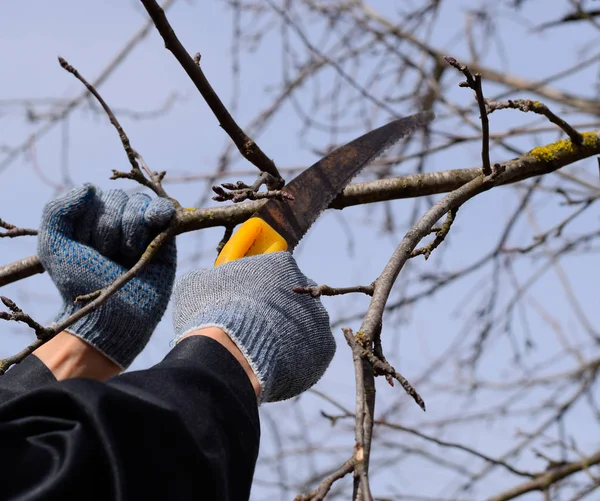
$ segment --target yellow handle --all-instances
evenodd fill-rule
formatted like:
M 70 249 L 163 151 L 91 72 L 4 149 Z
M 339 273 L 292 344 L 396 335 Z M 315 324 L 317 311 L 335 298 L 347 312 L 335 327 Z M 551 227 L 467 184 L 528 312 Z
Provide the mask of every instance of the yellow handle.
M 215 267 L 225 263 L 239 259 L 244 257 L 287 250 L 288 245 L 285 239 L 267 223 L 262 219 L 257 217 L 253 217 L 244 222 L 222 249 L 215 263 Z

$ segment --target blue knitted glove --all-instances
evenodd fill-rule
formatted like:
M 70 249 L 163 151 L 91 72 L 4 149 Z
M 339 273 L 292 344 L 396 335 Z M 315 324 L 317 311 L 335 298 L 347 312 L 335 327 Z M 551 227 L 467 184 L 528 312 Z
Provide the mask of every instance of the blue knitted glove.
M 44 267 L 62 295 L 63 305 L 54 322 L 61 322 L 83 306 L 74 302 L 76 297 L 90 293 L 109 285 L 135 263 L 155 235 L 167 226 L 175 211 L 173 204 L 165 198 L 152 198 L 143 194 L 135 194 L 129 197 L 122 190 L 110 190 L 104 193 L 87 183 L 51 201 L 44 208 L 38 239 L 38 255 Z M 158 253 L 137 275 L 96 310 L 71 325 L 68 330 L 99 350 L 123 369 L 127 368 L 145 346 L 164 313 L 170 297 L 176 269 L 176 249 L 174 239 L 162 247 Z
M 314 385 L 323 375 L 335 353 L 335 341 L 330 330 L 328 314 L 318 298 L 293 292 L 293 287 L 303 287 L 317 285 L 302 274 L 291 254 L 287 252 L 278 252 L 240 259 L 208 270 L 202 269 L 191 272 L 177 280 L 173 292 L 175 341 L 193 331 L 207 327 L 217 327 L 223 330 L 235 343 L 249 363 L 261 385 L 260 401 L 278 401 L 294 397 Z

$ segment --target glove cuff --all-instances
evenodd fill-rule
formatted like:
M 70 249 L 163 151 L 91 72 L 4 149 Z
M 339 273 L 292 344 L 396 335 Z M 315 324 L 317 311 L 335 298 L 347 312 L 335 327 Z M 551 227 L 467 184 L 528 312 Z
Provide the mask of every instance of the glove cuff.
M 189 333 L 205 328 L 214 327 L 221 329 L 231 338 L 250 365 L 261 386 L 261 392 L 258 398 L 259 402 L 282 399 L 275 397 L 274 393 L 278 392 L 278 383 L 276 379 L 276 365 L 279 349 L 275 337 L 270 335 L 273 328 L 263 316 L 250 314 L 249 311 L 256 311 L 254 308 L 236 301 L 232 301 L 210 312 L 198 314 L 171 343 L 175 344 Z
M 102 307 L 78 320 L 65 330 L 78 337 L 99 351 L 123 370 L 127 369 L 139 353 L 143 350 L 150 338 L 154 328 L 142 330 L 135 316 L 123 314 L 116 320 L 114 312 L 110 315 L 105 315 Z M 79 309 L 69 305 L 65 305 L 54 321 L 59 322 L 65 319 Z

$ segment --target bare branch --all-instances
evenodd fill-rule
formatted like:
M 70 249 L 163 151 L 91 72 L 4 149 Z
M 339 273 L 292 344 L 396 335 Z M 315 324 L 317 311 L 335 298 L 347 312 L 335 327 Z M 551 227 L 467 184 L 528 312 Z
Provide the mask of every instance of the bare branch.
M 537 474 L 535 479 L 526 482 L 495 496 L 490 498 L 488 501 L 509 501 L 529 492 L 540 491 L 546 491 L 550 486 L 575 473 L 586 470 L 591 466 L 600 464 L 600 451 L 599 451 L 581 460 L 569 463 L 553 468 L 548 471 Z
M 0 232 L 0 238 L 4 237 L 13 238 L 21 236 L 34 236 L 38 234 L 38 230 L 27 228 L 19 228 L 1 219 L 0 220 L 0 227 L 5 229 L 8 231 Z
M 545 116 L 550 121 L 562 129 L 569 137 L 573 143 L 579 146 L 583 145 L 583 136 L 563 119 L 554 114 L 546 105 L 538 101 L 518 99 L 519 100 L 496 101 L 490 100 L 486 100 L 487 110 L 488 114 L 500 109 L 515 109 L 524 112 L 531 112 Z
M 269 190 L 265 192 L 259 192 L 254 187 L 240 181 L 233 183 L 222 183 L 221 186 L 213 186 L 212 189 L 216 194 L 212 199 L 219 202 L 230 200 L 235 203 L 238 203 L 247 200 L 257 200 L 275 198 L 282 200 L 295 200 L 292 194 L 284 190 Z
M 45 341 L 39 338 L 32 343 L 24 349 L 14 355 L 5 358 L 0 360 L 0 376 L 4 375 L 9 368 L 21 362 L 28 356 L 33 353 L 36 349 L 43 345 Z
M 224 234 L 222 238 L 217 246 L 216 250 L 218 255 L 227 243 L 231 237 L 233 233 L 234 227 L 234 225 L 226 225 Z
M 350 206 L 455 190 L 472 182 L 478 178 L 481 168 L 471 168 L 380 180 L 349 185 L 342 194 L 332 201 L 329 208 L 341 209 Z M 486 190 L 493 186 L 499 186 L 517 182 L 529 178 L 550 173 L 584 158 L 600 154 L 600 131 L 584 132 L 584 144 L 578 147 L 569 140 L 562 140 L 536 148 L 512 160 L 494 165 L 494 170 L 485 182 Z M 265 200 L 256 200 L 237 205 L 207 209 L 186 209 L 178 214 L 171 223 L 176 235 L 189 231 L 218 226 L 236 225 L 246 220 L 260 208 Z M 5 285 L 40 272 L 41 265 L 36 257 L 30 257 L 0 268 L 0 286 Z M 427 228 L 424 235 L 429 234 L 431 228 Z
M 143 4 L 165 42 L 165 47 L 171 51 L 202 95 L 223 128 L 231 138 L 242 155 L 260 170 L 271 174 L 278 182 L 268 187 L 272 189 L 280 189 L 284 183 L 273 161 L 267 157 L 255 142 L 243 132 L 228 111 L 206 78 L 199 65 L 201 57 L 198 53 L 194 59 L 189 54 L 178 39 L 163 10 L 154 0 L 140 0 Z
M 449 232 L 452 225 L 454 221 L 458 208 L 452 208 L 448 213 L 445 221 L 441 228 L 435 230 L 436 236 L 434 240 L 422 248 L 416 249 L 411 253 L 411 257 L 415 257 L 423 254 L 426 260 L 430 257 L 432 251 L 438 247 L 442 243 Z M 434 229 L 432 227 L 432 232 Z
M 412 398 L 424 412 L 426 408 L 424 401 L 408 380 L 396 371 L 388 362 L 377 357 L 373 352 L 361 345 L 359 339 L 358 341 L 350 328 L 343 328 L 344 335 L 351 349 L 361 357 L 367 360 L 372 367 L 376 375 L 388 375 L 397 380 L 401 385 L 408 395 Z M 360 333 L 357 333 L 357 336 L 360 340 Z
M 321 286 L 307 287 L 297 287 L 293 289 L 294 292 L 302 294 L 309 294 L 313 297 L 343 295 L 353 293 L 361 293 L 369 295 L 372 295 L 374 289 L 373 285 L 365 286 L 360 285 L 356 286 L 336 288 L 333 288 L 327 285 L 319 285 Z
M 356 457 L 353 456 L 342 464 L 339 469 L 324 479 L 314 491 L 306 494 L 300 494 L 295 497 L 293 501 L 322 501 L 330 490 L 334 483 L 353 471 L 356 464 Z
M 482 89 L 481 74 L 477 73 L 473 75 L 467 66 L 460 63 L 453 57 L 445 56 L 444 58 L 448 64 L 462 72 L 466 76 L 466 81 L 461 83 L 460 86 L 467 87 L 475 91 L 477 104 L 479 108 L 482 127 L 482 170 L 485 175 L 490 175 L 492 171 L 489 152 L 489 120 L 487 115 L 486 104 Z
M 375 400 L 374 374 L 372 368 L 358 350 L 353 349 L 353 345 L 350 339 L 354 339 L 351 329 L 342 329 L 345 337 L 352 350 L 352 356 L 355 370 L 356 392 L 355 444 L 354 455 L 355 460 L 354 471 L 353 501 L 372 500 L 368 476 Z
M 130 141 L 124 130 L 107 104 L 94 87 L 72 66 L 63 57 L 58 58 L 61 67 L 81 81 L 88 90 L 98 101 L 106 113 L 111 123 L 117 131 L 128 159 L 131 165 L 131 171 L 127 173 L 114 170 L 111 179 L 125 178 L 134 180 L 144 186 L 155 192 L 158 196 L 168 198 L 168 196 L 162 187 L 161 182 L 166 172 L 153 173 L 148 169 L 146 169 L 150 176 L 151 180 L 146 179 L 141 171 L 137 161 L 138 158 L 143 159 L 131 146 Z
M 44 327 L 31 318 L 28 314 L 24 313 L 12 300 L 4 296 L 0 296 L 0 300 L 12 313 L 0 312 L 0 319 L 8 321 L 13 321 L 22 322 L 26 324 L 34 330 L 38 338 L 44 340 L 48 338 L 52 333 L 51 329 L 48 329 Z
M 23 322 L 33 329 L 36 335 L 36 340 L 23 350 L 12 356 L 0 360 L 0 376 L 4 375 L 7 370 L 13 365 L 19 363 L 49 339 L 53 337 L 55 333 L 52 328 L 46 328 L 34 320 L 29 315 L 25 313 L 10 299 L 0 295 L 0 300 L 12 313 L 0 311 L 0 320 Z

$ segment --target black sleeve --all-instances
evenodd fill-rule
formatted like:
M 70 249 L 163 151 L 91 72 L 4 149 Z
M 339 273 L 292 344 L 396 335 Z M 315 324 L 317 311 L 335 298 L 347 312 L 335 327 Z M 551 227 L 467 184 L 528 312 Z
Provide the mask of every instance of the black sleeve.
M 3 402 L 0 406 L 0 496 L 1 500 L 54 500 L 58 499 L 113 500 L 248 500 L 258 449 L 260 428 L 255 394 L 246 374 L 232 355 L 218 343 L 210 338 L 195 336 L 180 342 L 161 363 L 148 370 L 122 374 L 104 383 L 83 379 L 47 383 Z M 10 390 L 5 389 L 0 394 L 3 398 Z
M 22 362 L 14 366 L 0 378 L 0 404 L 5 402 L 14 397 L 21 394 L 38 388 L 49 383 L 56 382 L 56 379 L 51 371 L 35 356 L 27 356 Z

